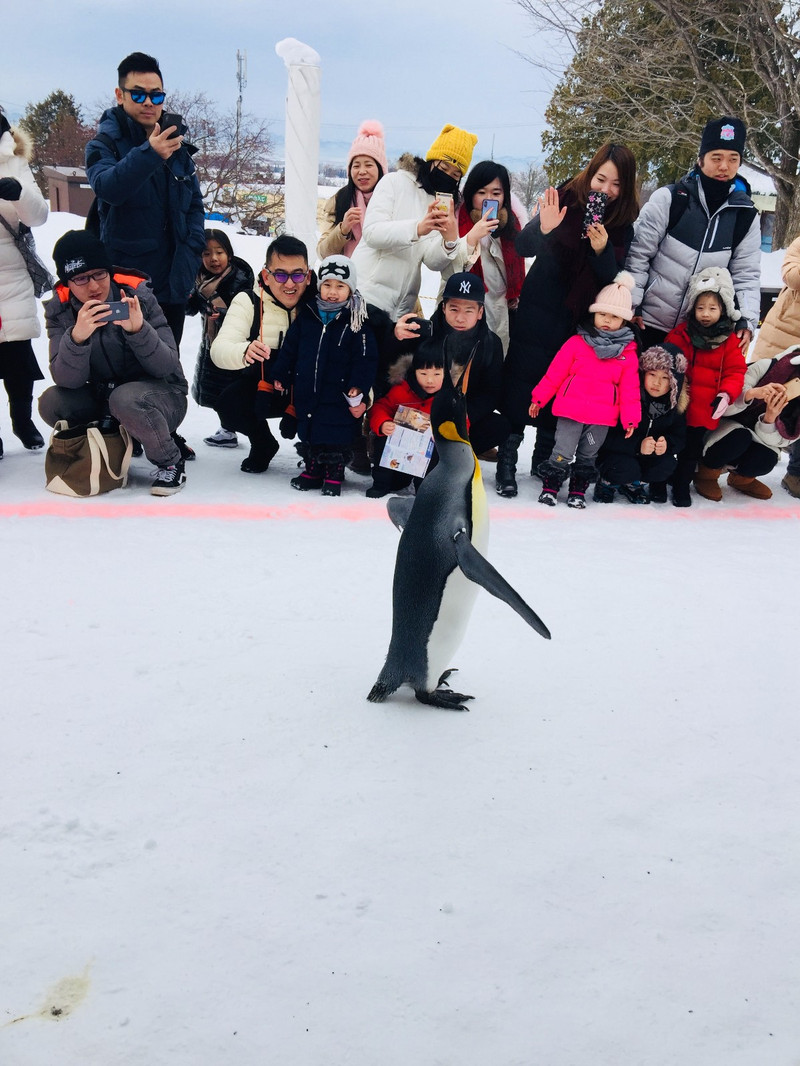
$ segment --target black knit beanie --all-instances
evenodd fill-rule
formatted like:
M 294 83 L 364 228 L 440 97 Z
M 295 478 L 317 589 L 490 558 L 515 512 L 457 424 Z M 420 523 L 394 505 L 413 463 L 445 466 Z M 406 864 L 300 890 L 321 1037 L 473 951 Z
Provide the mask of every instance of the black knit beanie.
M 65 284 L 74 277 L 95 270 L 105 270 L 111 273 L 112 263 L 105 245 L 96 237 L 84 230 L 73 230 L 66 233 L 58 240 L 53 250 L 53 256 L 59 280 Z
M 698 155 L 701 159 L 708 152 L 720 149 L 737 152 L 742 158 L 744 151 L 746 136 L 746 126 L 739 118 L 724 116 L 722 118 L 711 120 L 707 123 L 703 131 Z

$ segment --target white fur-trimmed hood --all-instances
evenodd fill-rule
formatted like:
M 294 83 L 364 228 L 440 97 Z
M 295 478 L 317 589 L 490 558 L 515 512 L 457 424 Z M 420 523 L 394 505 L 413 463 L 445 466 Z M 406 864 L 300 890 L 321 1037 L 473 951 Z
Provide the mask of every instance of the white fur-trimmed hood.
M 29 133 L 17 127 L 13 127 L 0 136 L 0 159 L 11 159 L 14 155 L 21 158 L 28 163 L 33 155 L 33 143 Z

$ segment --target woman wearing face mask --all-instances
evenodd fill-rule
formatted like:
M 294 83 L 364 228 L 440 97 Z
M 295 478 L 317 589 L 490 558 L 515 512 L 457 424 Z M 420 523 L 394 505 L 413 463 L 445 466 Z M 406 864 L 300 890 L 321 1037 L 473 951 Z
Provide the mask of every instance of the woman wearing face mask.
M 480 276 L 486 285 L 485 314 L 488 327 L 500 337 L 505 354 L 509 343 L 510 318 L 516 309 L 525 275 L 525 261 L 515 249 L 515 240 L 525 222 L 522 203 L 512 204 L 509 171 L 501 164 L 487 160 L 476 163 L 465 181 L 462 200 L 457 212 L 460 239 L 456 263 L 443 271 L 443 284 L 453 271 L 467 270 Z M 485 201 L 496 201 L 497 207 L 491 204 L 484 210 Z
M 366 300 L 382 309 L 395 321 L 416 308 L 421 281 L 421 264 L 436 272 L 444 270 L 456 256 L 459 241 L 456 212 L 460 179 L 469 167 L 477 136 L 447 124 L 422 159 L 406 154 L 399 161 L 397 171 L 387 175 L 376 187 L 365 216 L 362 239 L 353 256 L 358 272 L 362 294 Z
M 385 148 L 383 126 L 375 120 L 367 120 L 361 124 L 348 154 L 347 167 L 348 180 L 346 185 L 327 201 L 324 208 L 325 218 L 322 227 L 322 234 L 317 246 L 317 255 L 322 259 L 335 254 L 352 255 L 361 239 L 366 210 L 378 182 L 388 170 Z
M 554 355 L 575 331 L 579 318 L 603 287 L 612 283 L 624 263 L 633 235 L 633 223 L 639 212 L 635 160 L 629 149 L 621 145 L 607 144 L 600 148 L 582 171 L 557 189 L 550 187 L 540 196 L 536 214 L 515 240 L 517 253 L 535 259 L 523 282 L 504 369 L 505 378 L 503 411 L 512 423 L 512 433 L 498 456 L 497 490 L 500 495 L 516 496 L 517 487 L 515 478 L 517 454 L 526 424 L 532 424 L 528 412 L 531 391 L 543 377 Z M 548 459 L 555 442 L 555 420 L 549 403 L 538 414 L 531 474 L 537 474 L 539 465 Z M 592 192 L 606 195 L 604 211 L 586 213 Z

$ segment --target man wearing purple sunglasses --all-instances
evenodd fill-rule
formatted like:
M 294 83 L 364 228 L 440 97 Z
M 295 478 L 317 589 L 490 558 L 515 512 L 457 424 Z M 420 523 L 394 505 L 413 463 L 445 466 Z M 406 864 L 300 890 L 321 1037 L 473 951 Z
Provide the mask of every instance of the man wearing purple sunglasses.
M 257 277 L 253 293 L 241 292 L 233 299 L 211 348 L 211 360 L 221 369 L 244 371 L 219 397 L 216 408 L 223 425 L 243 434 L 250 439 L 250 452 L 240 465 L 243 472 L 264 473 L 280 447 L 269 427 L 267 419 L 284 418 L 290 398 L 273 389 L 270 363 L 279 349 L 302 300 L 317 291 L 309 268 L 306 245 L 292 235 L 281 235 L 273 240 L 267 249 L 265 266 Z M 282 422 L 281 431 L 290 438 L 295 435 L 295 422 L 290 415 Z
M 136 269 L 150 276 L 153 290 L 179 346 L 182 335 L 186 301 L 192 288 L 205 246 L 204 211 L 201 192 L 192 157 L 197 150 L 185 140 L 187 129 L 180 115 L 164 112 L 165 93 L 160 69 L 156 58 L 137 52 L 126 57 L 119 65 L 115 107 L 105 110 L 96 134 L 86 147 L 86 174 L 96 196 L 99 236 L 106 246 L 115 265 Z

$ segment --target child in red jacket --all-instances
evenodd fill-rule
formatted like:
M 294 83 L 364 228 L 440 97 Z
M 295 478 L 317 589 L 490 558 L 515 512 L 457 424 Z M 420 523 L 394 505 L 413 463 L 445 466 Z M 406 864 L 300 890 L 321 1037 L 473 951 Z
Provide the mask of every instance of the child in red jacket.
M 697 461 L 702 457 L 704 440 L 709 430 L 715 429 L 728 406 L 741 395 L 747 363 L 739 339 L 734 331 L 741 314 L 736 307 L 733 283 L 728 270 L 718 267 L 707 267 L 691 277 L 689 284 L 690 309 L 687 319 L 668 334 L 664 341 L 675 345 L 685 354 L 688 364 L 686 379 L 689 387 L 689 404 L 686 412 L 687 438 L 672 479 L 672 503 L 679 507 L 691 506 L 690 483 L 693 478 L 696 492 L 707 499 L 718 501 L 723 497 L 717 480 L 722 471 L 708 468 Z
M 395 430 L 394 416 L 400 406 L 419 410 L 429 415 L 435 394 L 441 389 L 444 377 L 443 347 L 429 342 L 421 344 L 414 354 L 403 379 L 391 387 L 386 395 L 376 401 L 368 413 L 368 420 L 371 431 L 376 435 L 373 451 L 373 484 L 366 492 L 366 497 L 379 498 L 406 487 L 415 479 L 410 475 L 379 466 L 387 439 Z M 435 451 L 430 466 L 435 465 L 436 457 Z

